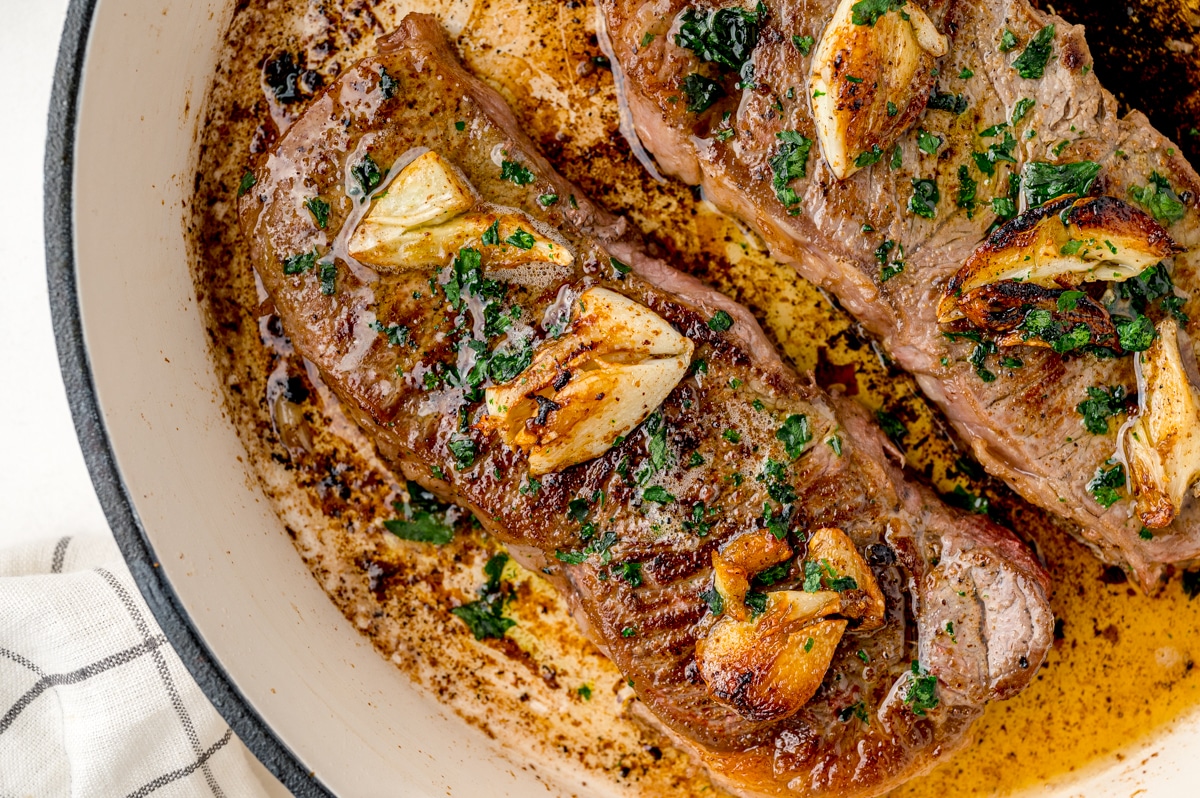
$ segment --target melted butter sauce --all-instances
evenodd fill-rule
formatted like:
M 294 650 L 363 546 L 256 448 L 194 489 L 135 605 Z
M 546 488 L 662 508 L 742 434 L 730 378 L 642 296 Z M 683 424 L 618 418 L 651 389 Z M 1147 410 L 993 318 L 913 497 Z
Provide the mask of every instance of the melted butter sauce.
M 248 0 L 232 20 L 226 51 L 211 92 L 190 223 L 196 290 L 207 316 L 214 363 L 226 380 L 226 407 L 298 551 L 333 600 L 386 657 L 484 733 L 503 741 L 514 763 L 568 792 L 576 785 L 610 794 L 659 796 L 721 794 L 694 763 L 638 719 L 636 697 L 613 666 L 579 632 L 562 601 L 541 579 L 510 564 L 504 573 L 516 596 L 507 613 L 519 623 L 504 640 L 476 642 L 448 608 L 474 599 L 495 544 L 463 518 L 454 541 L 442 548 L 400 541 L 381 527 L 404 494 L 403 476 L 389 470 L 263 313 L 232 201 L 240 178 L 302 107 L 263 96 L 262 63 L 285 48 L 328 83 L 411 9 L 437 14 L 455 37 L 467 67 L 496 86 L 552 163 L 587 193 L 647 233 L 651 250 L 748 305 L 794 366 L 904 426 L 897 439 L 913 469 L 946 494 L 956 489 L 986 500 L 991 513 L 1035 546 L 1054 577 L 1053 605 L 1060 624 L 1054 649 L 1032 687 L 1016 699 L 992 704 L 973 730 L 975 742 L 960 754 L 894 793 L 903 796 L 1016 795 L 1070 781 L 1070 773 L 1121 759 L 1131 743 L 1164 734 L 1200 701 L 1193 665 L 1200 647 L 1200 606 L 1189 601 L 1175 582 L 1153 600 L 1136 593 L 1116 570 L 1103 567 L 1061 529 L 964 460 L 942 417 L 827 297 L 769 258 L 760 241 L 677 183 L 654 181 L 619 137 L 618 104 L 597 38 L 595 7 L 579 2 L 530 4 L 515 0 L 451 0 L 381 4 Z M 279 384 L 305 385 L 287 416 L 288 431 L 277 424 Z

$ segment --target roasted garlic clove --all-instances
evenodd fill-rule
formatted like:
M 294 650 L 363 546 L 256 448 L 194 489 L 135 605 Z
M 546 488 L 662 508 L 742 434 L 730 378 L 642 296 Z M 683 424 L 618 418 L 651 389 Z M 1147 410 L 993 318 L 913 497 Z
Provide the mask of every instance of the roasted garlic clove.
M 647 307 L 605 288 L 590 288 L 576 300 L 571 324 L 562 337 L 538 349 L 530 366 L 509 383 L 486 389 L 486 414 L 478 425 L 481 429 L 498 431 L 509 446 L 528 452 L 530 473 L 537 475 L 559 470 L 599 456 L 658 407 L 685 375 L 695 345 Z
M 1157 325 L 1158 336 L 1149 349 L 1136 358 L 1140 398 L 1140 413 L 1126 427 L 1123 443 L 1131 487 L 1137 510 L 1145 527 L 1158 528 L 1168 526 L 1181 510 L 1186 493 L 1200 475 L 1200 399 L 1184 365 L 1178 339 L 1178 328 L 1174 320 L 1167 318 Z
M 374 231 L 362 237 L 362 249 L 355 249 L 352 238 L 350 250 L 351 256 L 382 271 L 391 272 L 420 268 L 444 266 L 463 247 L 476 248 L 481 252 L 484 266 L 489 269 L 514 268 L 532 263 L 551 263 L 563 266 L 571 265 L 574 256 L 565 245 L 541 234 L 527 217 L 519 214 L 480 211 L 464 214 L 444 223 L 408 230 L 381 227 L 382 237 Z M 360 225 L 354 236 L 364 228 Z
M 805 705 L 820 688 L 848 621 L 821 618 L 838 610 L 838 595 L 832 592 L 808 593 L 796 591 L 768 592 L 764 612 L 748 620 L 737 620 L 729 615 L 722 617 L 696 645 L 696 659 L 698 670 L 714 700 L 753 720 L 775 720 L 789 717 Z
M 364 221 L 365 224 L 406 229 L 444 222 L 472 208 L 477 201 L 469 183 L 435 151 L 427 151 L 405 166 L 382 191 L 378 192 Z
M 1106 196 L 1081 198 L 1066 196 L 1025 212 L 998 228 L 972 254 L 946 285 L 938 309 L 938 322 L 947 323 L 963 317 L 959 299 L 982 286 L 1005 281 L 1017 281 L 1044 287 L 1069 287 L 1090 281 L 1123 281 L 1140 274 L 1147 268 L 1181 251 L 1162 226 L 1150 216 L 1118 199 Z
M 855 24 L 855 0 L 841 0 L 813 55 L 810 89 L 818 139 L 825 159 L 839 181 L 881 158 L 883 151 L 892 146 L 924 110 L 930 90 L 935 82 L 934 59 L 948 52 L 948 39 L 937 31 L 929 17 L 912 2 L 881 14 L 872 24 Z
M 458 172 L 436 152 L 427 151 L 401 170 L 384 190 L 376 194 L 369 211 L 350 236 L 347 252 L 358 261 L 382 271 L 392 273 L 409 269 L 444 266 L 464 246 L 480 249 L 487 268 L 515 268 L 532 263 L 551 263 L 566 266 L 573 262 L 573 254 L 564 244 L 541 233 L 526 215 L 519 213 L 482 210 L 470 212 L 478 203 L 472 188 Z
M 825 572 L 826 584 L 839 588 L 840 606 L 838 612 L 843 615 L 860 621 L 859 628 L 865 630 L 875 629 L 884 625 L 886 606 L 884 598 L 872 571 L 851 540 L 842 530 L 834 528 L 820 528 L 809 539 L 805 560 L 818 565 Z M 853 584 L 839 584 L 839 580 L 853 579 Z
M 1039 337 L 1018 329 L 1026 320 L 1030 311 L 1037 310 L 1048 314 L 1065 329 L 1071 330 L 1083 323 L 1090 331 L 1090 343 L 1120 351 L 1117 331 L 1108 310 L 1085 294 L 1075 296 L 1070 303 L 1059 303 L 1065 292 L 1060 289 L 1050 289 L 1031 283 L 1009 281 L 985 285 L 963 295 L 958 301 L 958 310 L 974 327 L 992 332 L 1005 333 L 996 340 L 1001 347 L 1021 345 L 1047 347 L 1052 345 Z
M 768 531 L 764 530 L 758 533 L 739 536 L 728 543 L 722 550 L 713 553 L 714 587 L 722 597 L 726 613 L 738 621 L 745 620 L 749 612 L 744 602 L 750 586 L 750 579 L 756 574 L 790 558 L 793 553 L 791 547 Z

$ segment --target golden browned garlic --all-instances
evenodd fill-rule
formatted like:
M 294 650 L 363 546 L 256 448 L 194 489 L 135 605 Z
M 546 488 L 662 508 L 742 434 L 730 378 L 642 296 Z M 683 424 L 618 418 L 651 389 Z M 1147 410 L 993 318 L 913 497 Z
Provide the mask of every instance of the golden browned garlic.
M 845 179 L 866 165 L 880 160 L 883 151 L 896 142 L 924 109 L 928 92 L 935 79 L 932 73 L 935 58 L 946 54 L 949 40 L 939 32 L 929 18 L 915 3 L 906 3 L 901 10 L 889 10 L 870 24 L 854 24 L 853 0 L 842 0 L 822 35 L 813 56 L 809 87 L 818 138 L 824 157 L 837 179 Z
M 1081 198 L 1068 196 L 1027 211 L 1000 227 L 979 246 L 945 286 L 938 310 L 938 321 L 945 324 L 963 317 L 959 304 L 977 289 L 1004 281 L 1015 281 L 1034 286 L 1067 288 L 1091 281 L 1123 281 L 1140 274 L 1147 268 L 1180 251 L 1161 225 L 1148 215 L 1118 199 L 1106 196 Z
M 1176 322 L 1168 317 L 1157 325 L 1158 336 L 1148 350 L 1137 356 L 1140 412 L 1128 425 L 1123 443 L 1136 508 L 1146 528 L 1166 527 L 1180 512 L 1187 492 L 1200 475 L 1200 399 L 1183 363 Z
M 745 601 L 753 574 L 792 557 L 790 548 L 767 531 L 737 537 L 713 555 L 714 585 L 723 602 L 723 615 L 696 645 L 697 667 L 713 698 L 751 720 L 778 720 L 792 715 L 807 703 L 821 686 L 849 620 L 827 617 L 838 614 L 860 620 L 860 629 L 878 628 L 884 623 L 885 601 L 872 572 L 845 533 L 837 529 L 818 529 L 808 541 L 807 570 L 816 568 L 823 581 L 843 589 L 781 590 L 767 593 L 762 613 L 749 612 Z
M 487 414 L 477 424 L 481 429 L 498 431 L 509 446 L 528 453 L 530 473 L 538 475 L 556 471 L 599 456 L 649 416 L 685 375 L 695 345 L 647 307 L 605 288 L 590 288 L 576 300 L 571 323 L 562 337 L 538 349 L 530 366 L 509 383 L 488 388 L 485 397 Z
M 573 255 L 565 245 L 542 234 L 526 215 L 515 212 L 476 210 L 477 200 L 471 187 L 461 175 L 435 151 L 427 151 L 403 168 L 373 201 L 369 211 L 352 233 L 348 246 L 350 256 L 381 271 L 392 273 L 409 269 L 443 266 L 460 249 L 468 246 L 479 247 L 485 235 L 492 231 L 494 245 L 483 250 L 485 266 L 489 268 L 513 268 L 532 263 L 552 263 L 564 266 L 572 263 Z

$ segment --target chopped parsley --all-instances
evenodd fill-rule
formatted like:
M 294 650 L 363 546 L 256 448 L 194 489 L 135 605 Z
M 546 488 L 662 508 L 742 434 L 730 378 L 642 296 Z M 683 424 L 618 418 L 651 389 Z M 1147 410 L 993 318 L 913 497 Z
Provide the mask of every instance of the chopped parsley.
M 1117 331 L 1120 345 L 1126 352 L 1139 352 L 1147 350 L 1157 336 L 1157 332 L 1152 321 L 1149 317 L 1140 314 L 1131 320 L 1126 320 L 1116 316 L 1113 317 Z
M 1023 79 L 1040 79 L 1044 76 L 1045 68 L 1049 60 L 1051 52 L 1051 43 L 1055 34 L 1055 26 L 1051 24 L 1044 27 L 1030 40 L 1025 49 L 1014 61 L 1012 66 Z
M 1126 479 L 1123 465 L 1118 463 L 1107 469 L 1102 467 L 1098 468 L 1093 478 L 1087 485 L 1087 489 L 1092 495 L 1096 502 L 1105 508 L 1109 508 L 1122 498 L 1118 490 L 1126 485 Z
M 1186 207 L 1167 179 L 1156 171 L 1152 171 L 1147 187 L 1129 186 L 1129 193 L 1138 203 L 1146 207 L 1158 222 L 1169 224 L 1182 220 L 1186 212 Z
M 905 4 L 906 0 L 860 0 L 851 7 L 853 24 L 863 26 L 874 26 L 879 19 L 887 13 L 901 9 Z
M 1022 191 L 1030 207 L 1036 207 L 1065 194 L 1087 195 L 1100 171 L 1100 164 L 1092 161 L 1082 161 L 1065 164 L 1053 164 L 1041 162 L 1028 162 L 1022 171 Z
M 792 35 L 792 42 L 795 47 L 802 55 L 806 56 L 810 55 L 815 42 L 813 37 L 808 35 L 804 36 Z
M 319 197 L 314 197 L 305 201 L 304 205 L 309 210 L 313 217 L 319 228 L 326 229 L 330 211 L 330 205 L 325 201 Z
M 707 322 L 707 326 L 712 330 L 718 332 L 728 331 L 733 326 L 733 320 L 729 313 L 723 310 L 717 310 Z
M 437 501 L 434 496 L 412 480 L 407 482 L 407 490 L 409 498 L 407 503 L 396 502 L 392 505 L 397 511 L 404 513 L 405 518 L 389 519 L 383 522 L 386 529 L 398 537 L 405 540 L 443 545 L 449 543 L 453 537 L 453 529 L 446 521 L 445 512 L 449 506 Z
M 1018 100 L 1014 107 L 1010 120 L 1010 124 L 1015 127 L 1025 116 L 1028 112 L 1036 103 L 1034 99 L 1026 97 Z
M 722 8 L 708 13 L 691 7 L 683 13 L 679 30 L 675 37 L 676 45 L 691 50 L 702 62 L 712 62 L 727 70 L 740 73 L 749 61 L 758 40 L 761 15 L 766 13 L 760 3 L 759 9 L 753 12 L 740 8 Z
M 788 184 L 793 180 L 806 177 L 808 158 L 814 141 L 793 130 L 784 130 L 776 134 L 781 143 L 778 153 L 770 158 L 769 163 L 773 171 L 772 185 L 780 202 L 788 208 L 792 208 L 800 203 L 800 197 Z
M 257 183 L 257 179 L 252 171 L 245 172 L 240 181 L 237 193 L 237 197 L 240 198 L 250 191 Z
M 383 100 L 391 99 L 395 94 L 396 90 L 400 83 L 388 74 L 386 69 L 381 68 L 380 75 L 379 86 Z
M 336 280 L 337 270 L 335 262 L 319 263 L 317 272 L 320 282 L 320 290 L 323 295 L 328 296 L 333 296 L 336 292 Z
M 497 217 L 493 222 L 484 232 L 481 236 L 481 244 L 485 246 L 496 246 L 500 244 L 499 227 L 499 220 Z
M 1109 430 L 1108 418 L 1126 412 L 1125 404 L 1129 396 L 1124 387 L 1119 385 L 1106 388 L 1087 387 L 1086 391 L 1088 398 L 1076 406 L 1076 412 L 1083 416 L 1085 428 L 1092 434 L 1101 435 L 1107 434 Z
M 781 441 L 789 458 L 793 460 L 798 458 L 812 440 L 812 432 L 806 414 L 792 414 L 787 417 L 775 436 L 777 440 Z
M 862 152 L 855 158 L 854 165 L 857 168 L 864 168 L 882 160 L 883 152 L 877 143 L 869 150 Z
M 519 249 L 528 250 L 534 246 L 536 242 L 535 238 L 528 232 L 518 227 L 518 229 L 504 240 L 508 243 Z
M 908 210 L 921 217 L 931 220 L 936 214 L 936 206 L 940 199 L 940 194 L 936 182 L 930 179 L 912 178 L 913 193 L 908 202 Z
M 454 126 L 457 131 L 460 132 L 464 131 L 466 125 L 465 121 L 459 120 L 454 123 Z
M 660 485 L 655 485 L 649 487 L 644 490 L 642 495 L 644 500 L 654 502 L 660 504 L 668 504 L 673 503 L 677 498 Z
M 314 267 L 318 254 L 315 247 L 309 252 L 290 256 L 284 260 L 283 267 L 283 273 L 286 275 L 295 275 L 310 270 Z
M 687 101 L 686 110 L 691 113 L 701 113 L 713 105 L 724 93 L 719 83 L 698 73 L 691 73 L 684 78 L 682 89 Z
M 958 173 L 959 184 L 956 201 L 957 206 L 967 211 L 968 219 L 972 217 L 977 205 L 977 183 L 970 175 L 968 167 L 964 164 L 959 166 Z
M 746 594 L 744 601 L 747 607 L 750 608 L 754 616 L 760 615 L 765 612 L 768 600 L 768 595 L 760 592 L 751 591 Z
M 1015 35 L 1011 30 L 1006 29 L 1002 32 L 999 48 L 1000 52 L 1005 53 L 1015 49 L 1018 43 L 1018 41 Z
M 531 171 L 520 163 L 516 161 L 504 159 L 501 165 L 501 179 L 508 181 L 516 185 L 521 186 L 528 185 L 534 182 L 535 177 Z
M 722 614 L 724 610 L 724 599 L 714 586 L 700 593 L 700 598 L 707 604 L 709 611 L 714 617 Z
M 936 694 L 937 678 L 921 667 L 918 661 L 914 660 L 911 668 L 912 680 L 909 686 L 904 701 L 909 704 L 914 715 L 924 717 L 928 711 L 937 707 L 940 702 Z
M 361 195 L 360 202 L 364 202 L 372 192 L 381 184 L 384 174 L 378 165 L 368 153 L 359 163 L 351 167 L 351 174 L 358 185 Z
M 834 434 L 825 439 L 825 443 L 827 443 L 838 457 L 842 456 L 842 441 L 839 435 Z
M 548 194 L 539 195 L 537 199 L 538 204 L 544 207 L 550 207 L 557 203 L 559 198 L 557 194 L 550 193 Z
M 508 554 L 498 553 L 490 558 L 484 566 L 484 572 L 487 577 L 487 581 L 480 592 L 481 599 L 451 609 L 451 613 L 463 620 L 477 640 L 503 637 L 506 631 L 516 625 L 515 621 L 502 615 L 504 606 L 512 595 L 502 592 L 500 582 L 503 571 L 508 559 Z
M 630 587 L 635 588 L 641 586 L 643 582 L 642 564 L 638 562 L 625 562 L 616 567 L 619 575 Z
M 995 165 L 999 162 L 1017 163 L 1013 151 L 1017 143 L 1007 128 L 1007 124 L 1001 123 L 979 132 L 981 138 L 998 138 L 999 140 L 991 143 L 985 153 L 973 152 L 972 157 L 977 167 L 981 172 L 990 177 L 994 175 L 996 170 Z
M 881 269 L 881 282 L 886 282 L 902 272 L 905 266 L 903 246 L 890 239 L 885 239 L 874 252 L 875 259 L 879 262 Z
M 457 469 L 461 471 L 468 469 L 474 464 L 477 455 L 476 446 L 473 440 L 466 438 L 450 440 L 447 446 L 454 458 Z
M 931 109 L 945 111 L 953 113 L 957 115 L 964 113 L 968 107 L 968 100 L 961 94 L 953 94 L 939 91 L 935 91 L 930 97 L 927 103 L 927 107 Z M 891 112 L 891 107 L 888 107 L 889 116 L 895 116 Z
M 876 419 L 886 436 L 895 442 L 900 442 L 908 433 L 906 426 L 894 415 L 882 409 L 878 409 L 875 414 Z

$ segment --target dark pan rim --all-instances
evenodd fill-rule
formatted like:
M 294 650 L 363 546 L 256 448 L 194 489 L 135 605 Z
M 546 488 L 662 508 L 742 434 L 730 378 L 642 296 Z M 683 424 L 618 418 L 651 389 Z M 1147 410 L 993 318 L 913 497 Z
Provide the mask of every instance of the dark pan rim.
M 333 795 L 283 742 L 249 703 L 196 630 L 158 561 L 120 472 L 98 404 L 91 367 L 84 341 L 77 291 L 73 217 L 76 122 L 81 80 L 97 0 L 71 0 L 61 39 L 49 112 L 44 169 L 44 227 L 50 304 L 60 367 L 77 435 L 96 492 L 117 543 L 142 594 L 160 627 L 205 695 L 246 746 L 294 795 L 320 797 Z

